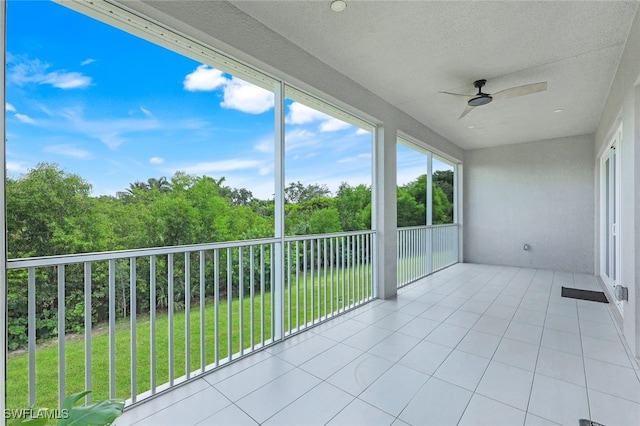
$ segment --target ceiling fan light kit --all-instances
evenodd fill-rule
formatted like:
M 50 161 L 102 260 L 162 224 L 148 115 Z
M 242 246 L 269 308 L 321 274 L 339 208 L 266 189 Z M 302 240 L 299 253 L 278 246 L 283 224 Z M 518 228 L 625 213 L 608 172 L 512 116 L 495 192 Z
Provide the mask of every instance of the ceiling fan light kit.
M 478 90 L 477 94 L 471 95 L 462 94 L 447 92 L 441 92 L 441 93 L 467 98 L 467 106 L 459 118 L 460 119 L 469 113 L 473 108 L 491 103 L 495 99 L 504 99 L 532 94 L 543 91 L 547 89 L 547 82 L 536 83 L 518 86 L 503 90 L 494 94 L 483 93 L 482 89 L 485 85 L 487 81 L 486 79 L 475 80 L 473 84 Z

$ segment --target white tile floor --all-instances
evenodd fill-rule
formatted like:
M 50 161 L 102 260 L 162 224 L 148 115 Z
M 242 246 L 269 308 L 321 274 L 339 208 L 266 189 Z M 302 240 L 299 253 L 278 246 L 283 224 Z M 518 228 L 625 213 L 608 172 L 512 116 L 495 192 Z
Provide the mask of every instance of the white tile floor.
M 460 263 L 400 290 L 397 299 L 376 301 L 248 357 L 125 412 L 116 425 L 370 425 L 577 425 L 581 417 L 611 426 L 640 425 L 640 370 L 621 340 L 609 310 L 611 305 L 560 297 L 561 286 L 599 290 L 595 279 L 590 275 Z

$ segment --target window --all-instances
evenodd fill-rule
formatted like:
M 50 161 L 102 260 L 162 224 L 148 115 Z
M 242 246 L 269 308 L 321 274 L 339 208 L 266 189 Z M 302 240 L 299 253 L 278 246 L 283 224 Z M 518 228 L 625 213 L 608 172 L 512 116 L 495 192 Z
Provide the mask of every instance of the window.
M 371 125 L 292 88 L 287 86 L 285 106 L 285 230 L 287 235 L 319 234 L 365 230 L 371 229 L 372 136 Z
M 450 224 L 454 223 L 454 215 L 455 201 L 454 194 L 455 188 L 454 184 L 455 174 L 455 167 L 449 162 L 435 155 L 432 158 L 432 222 L 434 225 L 439 224 Z

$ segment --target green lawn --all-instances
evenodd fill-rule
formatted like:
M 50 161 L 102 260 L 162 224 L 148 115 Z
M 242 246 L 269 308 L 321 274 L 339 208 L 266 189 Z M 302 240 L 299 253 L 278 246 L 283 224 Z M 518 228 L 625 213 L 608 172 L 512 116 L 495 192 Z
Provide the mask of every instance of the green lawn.
M 323 273 L 306 274 L 306 285 L 304 285 L 305 274 L 299 273 L 297 286 L 294 272 L 291 278 L 291 286 L 285 284 L 284 305 L 285 315 L 284 319 L 285 329 L 295 331 L 297 327 L 316 321 L 330 312 L 333 301 L 333 312 L 371 296 L 370 286 L 371 278 L 367 278 L 369 285 L 364 285 L 364 276 L 370 274 L 370 267 L 344 269 L 344 274 L 334 274 L 332 281 L 328 275 L 326 281 Z M 36 406 L 50 408 L 58 407 L 58 351 L 57 340 L 38 344 L 36 351 Z M 216 351 L 220 360 L 228 356 L 229 339 L 228 322 L 229 305 L 225 299 L 220 302 L 218 315 L 219 345 L 215 346 L 215 316 L 213 300 L 206 300 L 205 305 L 205 365 L 216 362 Z M 93 399 L 109 399 L 109 337 L 107 327 L 103 325 L 94 329 L 91 350 Z M 116 397 L 128 399 L 131 392 L 131 336 L 129 319 L 117 321 L 116 330 L 116 378 L 115 391 Z M 28 356 L 26 352 L 16 352 L 9 355 L 7 370 L 7 409 L 28 407 Z M 66 380 L 65 395 L 85 390 L 84 367 L 85 354 L 84 337 L 67 335 L 65 348 Z M 150 345 L 151 324 L 148 316 L 138 315 L 136 328 L 137 374 L 136 383 L 138 394 L 150 389 Z M 251 300 L 246 293 L 241 304 L 237 297 L 231 303 L 232 322 L 231 333 L 232 353 L 237 354 L 240 349 L 240 308 L 242 308 L 242 346 L 246 352 L 251 351 Z M 169 381 L 169 321 L 167 313 L 158 313 L 156 317 L 156 384 L 160 385 Z M 174 352 L 173 357 L 174 379 L 185 375 L 186 345 L 186 312 L 182 309 L 174 314 L 173 323 Z M 262 303 L 257 290 L 253 304 L 254 344 L 261 343 L 263 329 L 265 341 L 271 338 L 271 293 L 267 292 Z M 200 306 L 192 306 L 190 310 L 190 339 L 189 354 L 192 372 L 200 367 Z M 264 329 L 260 328 L 264 305 Z M 291 308 L 291 314 L 289 319 L 289 304 Z

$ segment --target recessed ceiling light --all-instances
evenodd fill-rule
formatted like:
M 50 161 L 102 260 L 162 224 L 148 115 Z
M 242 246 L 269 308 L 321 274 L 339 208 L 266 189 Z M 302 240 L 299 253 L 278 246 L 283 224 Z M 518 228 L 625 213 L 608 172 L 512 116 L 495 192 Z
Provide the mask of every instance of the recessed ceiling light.
M 563 112 L 563 109 L 558 109 L 554 110 L 554 113 L 558 113 Z
M 332 2 L 330 8 L 335 12 L 341 12 L 345 10 L 347 6 L 346 2 L 342 0 L 336 0 Z

